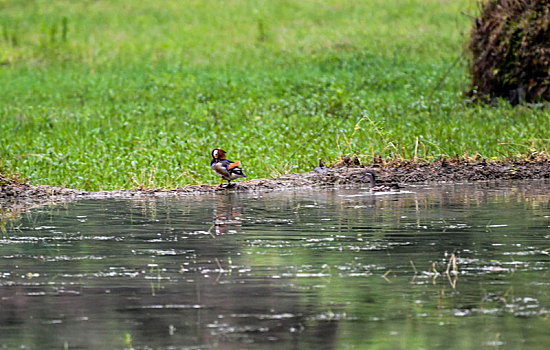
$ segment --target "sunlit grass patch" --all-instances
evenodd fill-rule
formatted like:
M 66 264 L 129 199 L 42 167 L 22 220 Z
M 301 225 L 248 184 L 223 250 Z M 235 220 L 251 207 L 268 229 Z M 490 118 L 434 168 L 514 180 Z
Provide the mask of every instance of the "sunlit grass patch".
M 498 107 L 468 105 L 461 92 L 467 81 L 465 58 L 459 59 L 470 19 L 459 12 L 476 10 L 471 2 L 410 1 L 348 1 L 232 1 L 221 7 L 217 1 L 166 1 L 161 8 L 156 2 L 44 2 L 0 2 L 7 16 L 1 19 L 9 39 L 0 40 L 0 80 L 0 165 L 6 170 L 29 178 L 34 182 L 88 189 L 165 187 L 218 182 L 209 168 L 210 149 L 223 146 L 231 160 L 241 160 L 248 177 L 265 177 L 310 170 L 320 158 L 335 162 L 341 154 L 358 155 L 362 161 L 372 161 L 374 157 L 432 160 L 442 156 L 478 154 L 489 159 L 504 159 L 548 150 L 550 119 L 545 109 Z M 17 43 L 10 39 L 16 29 Z

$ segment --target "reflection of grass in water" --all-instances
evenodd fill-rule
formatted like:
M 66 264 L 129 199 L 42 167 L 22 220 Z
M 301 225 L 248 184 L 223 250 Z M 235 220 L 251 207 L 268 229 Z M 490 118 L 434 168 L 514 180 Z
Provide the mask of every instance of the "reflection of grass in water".
M 3 211 L 0 211 L 0 232 L 2 233 L 3 237 L 9 239 L 9 235 L 7 232 L 6 228 L 6 224 L 9 218 L 7 216 Z
M 530 226 L 538 226 L 528 219 L 532 216 L 540 218 L 549 196 L 546 191 L 532 183 L 523 186 L 517 183 L 487 197 L 487 185 L 453 187 L 428 193 L 418 190 L 419 195 L 401 198 L 397 201 L 380 199 L 370 207 L 363 206 L 356 211 L 354 201 L 347 201 L 345 206 L 335 205 L 332 219 L 322 231 L 316 225 L 308 229 L 307 223 L 317 223 L 320 218 L 306 208 L 301 208 L 296 220 L 304 226 L 301 235 L 290 235 L 286 236 L 266 237 L 264 246 L 258 240 L 241 259 L 249 259 L 244 266 L 288 266 L 288 284 L 300 292 L 301 304 L 317 306 L 311 312 L 328 317 L 324 322 L 338 320 L 337 315 L 347 315 L 338 325 L 339 334 L 347 334 L 337 340 L 346 344 L 376 344 L 383 348 L 411 348 L 410 344 L 416 344 L 418 348 L 431 348 L 435 344 L 446 344 L 449 327 L 462 336 L 454 342 L 468 348 L 492 338 L 485 332 L 474 337 L 468 334 L 481 323 L 488 324 L 494 329 L 507 329 L 501 323 L 502 317 L 516 319 L 530 306 L 538 306 L 530 315 L 530 321 L 543 328 L 547 313 L 543 306 L 547 297 L 538 295 L 526 281 L 532 278 L 541 281 L 535 264 L 529 263 L 533 270 L 521 272 L 500 271 L 497 275 L 488 275 L 483 270 L 483 258 L 498 253 L 506 260 L 506 252 L 518 242 L 514 232 L 524 232 Z M 501 227 L 502 231 L 491 236 L 485 233 L 486 215 L 502 222 L 502 213 L 518 209 L 513 221 L 526 227 Z M 354 248 L 371 246 L 373 240 L 404 241 L 417 238 L 416 244 L 398 250 L 380 248 L 366 251 Z M 460 259 L 453 250 L 465 248 L 476 250 L 475 257 L 459 266 Z M 342 227 L 346 229 L 347 217 L 356 229 L 345 231 L 337 229 L 336 221 L 342 220 Z M 512 284 L 522 297 L 515 301 L 509 294 L 510 286 L 505 284 Z M 496 240 L 504 245 L 487 253 L 483 247 L 493 246 Z M 319 319 L 312 317 L 307 321 L 306 328 L 314 328 Z M 511 331 L 506 335 L 509 342 L 516 341 L 517 332 Z M 436 240 L 440 250 L 431 250 L 430 239 Z M 382 236 L 371 234 L 370 228 L 382 232 Z M 486 302 L 486 288 L 494 298 Z M 315 245 L 307 245 L 308 240 L 318 239 Z M 323 238 L 335 238 L 324 245 Z M 465 249 L 465 256 L 473 255 L 472 251 Z M 430 228 L 431 234 L 423 229 L 424 224 Z M 538 298 L 537 302 L 525 303 L 532 298 Z M 395 336 L 388 337 L 389 330 L 395 332 Z M 402 228 L 407 228 L 407 233 L 399 234 Z M 384 336 L 378 336 L 377 330 L 384 332 Z M 517 326 L 524 323 L 509 321 Z M 419 242 L 424 236 L 426 245 Z M 324 204 L 332 209 L 332 202 Z M 385 209 L 377 212 L 376 206 Z M 530 261 L 539 260 L 534 256 Z
M 220 145 L 228 150 L 230 159 L 241 159 L 250 178 L 312 169 L 318 157 L 336 161 L 342 153 L 359 155 L 364 162 L 375 157 L 433 159 L 443 155 L 467 154 L 499 159 L 548 150 L 550 124 L 545 111 L 523 108 L 466 106 L 460 93 L 466 82 L 466 66 L 463 62 L 453 69 L 442 84 L 438 83 L 461 52 L 470 19 L 460 14 L 461 10 L 474 11 L 471 1 L 346 2 L 337 0 L 326 2 L 308 1 L 292 2 L 239 0 L 220 6 L 217 1 L 164 1 L 161 7 L 155 2 L 39 2 L 13 2 L 3 7 L 1 51 L 0 122 L 0 155 L 2 166 L 11 172 L 20 172 L 35 182 L 87 189 L 174 186 L 214 181 L 208 167 L 210 149 Z
M 442 344 L 450 348 L 479 348 L 478 344 L 494 339 L 490 332 L 501 332 L 508 343 L 515 340 L 511 335 L 523 332 L 522 325 L 529 324 L 530 336 L 538 329 L 548 330 L 543 315 L 526 320 L 507 311 L 502 314 L 479 314 L 477 310 L 503 310 L 505 303 L 519 309 L 517 299 L 539 292 L 540 308 L 548 303 L 543 286 L 535 286 L 527 281 L 544 281 L 539 265 L 532 265 L 533 271 L 516 273 L 512 276 L 504 272 L 494 277 L 495 282 L 514 283 L 513 295 L 508 284 L 483 285 L 485 278 L 468 282 L 472 275 L 460 275 L 456 293 L 443 275 L 446 268 L 454 269 L 442 252 L 455 234 L 442 235 L 445 228 L 456 223 L 455 218 L 466 208 L 466 218 L 476 221 L 482 231 L 485 227 L 487 218 L 478 216 L 488 210 L 500 214 L 516 207 L 525 211 L 526 197 L 508 198 L 492 195 L 485 199 L 475 188 L 485 188 L 487 184 L 476 186 L 457 186 L 456 194 L 445 188 L 430 194 L 420 190 L 418 195 L 399 199 L 377 198 L 372 207 L 364 206 L 356 211 L 354 202 L 340 205 L 334 196 L 301 195 L 309 205 L 314 198 L 318 206 L 297 205 L 292 200 L 280 201 L 266 197 L 264 207 L 254 204 L 246 217 L 262 222 L 253 233 L 251 225 L 246 225 L 244 234 L 216 236 L 216 242 L 207 236 L 193 243 L 193 239 L 165 242 L 168 246 L 192 249 L 206 245 L 204 251 L 197 251 L 200 265 L 212 271 L 203 281 L 197 263 L 184 279 L 176 269 L 180 262 L 196 260 L 188 253 L 181 257 L 158 256 L 151 260 L 151 254 L 156 250 L 141 250 L 139 255 L 128 255 L 132 244 L 143 249 L 143 240 L 130 239 L 129 231 L 124 230 L 125 242 L 109 241 L 104 242 L 90 241 L 91 255 L 113 254 L 112 258 L 102 259 L 87 267 L 81 261 L 62 265 L 73 273 L 80 271 L 106 271 L 111 266 L 125 266 L 130 271 L 148 271 L 146 276 L 160 281 L 159 266 L 169 267 L 162 276 L 177 277 L 163 284 L 168 295 L 151 282 L 159 298 L 184 295 L 184 291 L 194 290 L 186 281 L 195 273 L 198 287 L 205 289 L 219 277 L 214 273 L 236 263 L 232 279 L 226 269 L 219 281 L 207 295 L 235 298 L 246 305 L 248 297 L 259 298 L 260 304 L 250 303 L 257 313 L 280 313 L 282 308 L 293 305 L 291 313 L 298 322 L 290 324 L 298 330 L 292 336 L 293 340 L 307 345 L 308 335 L 325 335 L 329 329 L 338 330 L 332 336 L 337 348 L 430 348 Z M 431 251 L 429 243 L 403 247 L 408 251 L 387 249 L 383 245 L 376 250 L 354 249 L 372 245 L 373 241 L 390 241 L 401 226 L 408 229 L 407 235 L 398 235 L 398 241 L 420 236 L 417 226 L 404 225 L 415 221 L 415 199 L 420 202 L 419 219 L 421 225 L 431 223 L 436 229 L 438 250 Z M 181 201 L 167 201 L 168 209 L 157 200 L 150 203 L 139 201 L 127 203 L 128 207 L 137 217 L 162 225 L 182 207 Z M 125 332 L 131 335 L 139 334 L 140 324 L 129 327 L 113 297 L 102 297 L 100 292 L 101 299 L 111 301 L 105 308 L 114 315 L 105 314 L 104 320 L 114 319 L 110 325 L 120 329 L 116 336 L 119 346 L 123 344 Z M 105 201 L 93 204 L 102 208 L 100 216 L 88 218 L 86 236 L 108 228 L 104 215 L 120 219 L 124 210 L 114 210 Z M 283 232 L 274 232 L 274 222 L 259 221 L 265 215 L 272 217 L 276 212 L 283 218 L 291 216 L 302 230 L 292 230 L 285 233 L 288 222 L 276 222 Z M 486 247 L 496 239 L 515 243 L 514 237 L 481 235 L 477 237 L 464 237 L 462 242 L 475 241 L 477 247 Z M 165 326 L 159 336 L 162 341 L 171 329 L 166 323 L 179 314 L 171 312 L 146 312 Z M 197 212 L 184 215 L 204 229 L 208 228 L 211 212 L 198 219 L 192 217 L 206 211 L 203 206 Z M 284 271 L 286 265 L 293 274 L 292 266 L 302 269 L 303 277 L 283 276 L 271 279 L 270 275 Z M 336 228 L 324 231 L 308 224 L 323 222 L 326 228 L 336 226 L 336 217 L 342 217 L 341 230 Z M 537 211 L 534 216 L 540 218 L 544 212 L 546 199 L 532 207 Z M 124 346 L 146 347 L 147 338 L 141 337 Z M 109 278 L 117 287 L 129 280 L 121 274 L 116 280 Z M 433 261 L 440 276 L 434 279 L 428 274 Z M 184 221 L 174 220 L 174 228 L 190 229 Z M 148 287 L 147 283 L 134 284 L 136 280 L 132 279 L 131 286 L 137 290 Z M 148 305 L 165 303 L 140 295 Z M 399 226 L 391 225 L 391 221 L 404 220 L 403 214 L 411 219 Z M 370 235 L 371 223 L 375 230 L 384 225 L 385 231 Z M 346 239 L 338 250 L 338 236 L 346 233 Z M 147 226 L 150 233 L 160 232 L 159 226 Z M 135 223 L 141 233 L 144 222 L 139 218 Z M 450 207 L 448 211 L 440 208 L 443 198 Z M 41 254 L 35 247 L 28 247 L 31 255 Z M 227 208 L 224 203 L 210 203 L 218 208 Z M 335 208 L 334 212 L 328 211 L 316 216 L 324 208 Z M 292 243 L 288 246 L 277 244 L 286 239 Z M 392 282 L 387 282 L 382 276 L 388 270 L 394 271 L 385 276 Z M 524 225 L 540 227 L 528 219 Z M 203 298 L 204 303 L 208 304 L 217 298 Z M 65 247 L 62 241 L 55 240 L 55 246 Z M 470 229 L 465 229 L 456 236 L 465 236 Z M 35 230 L 32 235 L 43 236 L 44 232 Z M 229 312 L 223 309 L 218 312 L 226 317 Z M 540 260 L 537 256 L 518 259 Z M 81 283 L 81 277 L 74 276 L 72 280 Z M 358 272 L 370 272 L 363 275 L 349 276 Z M 126 298 L 128 294 L 126 289 L 119 297 Z M 63 217 L 74 217 L 70 213 L 61 213 Z M 234 278 L 245 283 L 230 283 Z M 491 331 L 480 331 L 480 325 L 485 327 Z M 476 196 L 486 200 L 473 202 Z M 233 302 L 223 303 L 231 309 Z M 322 240 L 333 236 L 335 241 Z M 92 293 L 83 293 L 81 300 Z M 157 265 L 143 269 L 149 263 Z M 416 283 L 411 283 L 416 271 Z M 193 331 L 203 326 L 197 323 Z M 269 331 L 279 332 L 279 326 Z M 226 254 L 233 254 L 231 262 Z M 480 262 L 472 262 L 474 269 Z M 100 280 L 98 275 L 90 283 Z M 537 305 L 523 302 L 523 306 Z M 112 233 L 121 231 L 115 227 Z
M 10 229 L 14 229 L 14 222 L 15 222 L 21 219 L 21 211 L 16 211 L 5 209 L 1 208 L 3 209 L 0 209 L 0 231 L 5 239 L 9 239 L 10 237 L 7 228 L 8 223 L 10 225 Z
M 34 228 L 41 219 L 41 214 L 32 210 L 38 208 L 49 209 L 49 215 L 62 208 L 67 209 L 68 202 L 64 201 L 60 202 L 51 201 L 39 202 L 31 202 L 27 203 L 24 201 L 21 203 L 6 203 L 4 208 L 0 208 L 0 231 L 5 237 L 9 239 L 9 231 L 16 231 L 20 229 L 22 223 L 20 223 L 24 216 L 27 225 Z
M 127 331 L 124 335 L 124 339 L 123 342 L 126 350 L 130 350 L 134 349 L 132 344 L 133 340 L 131 334 L 128 332 Z

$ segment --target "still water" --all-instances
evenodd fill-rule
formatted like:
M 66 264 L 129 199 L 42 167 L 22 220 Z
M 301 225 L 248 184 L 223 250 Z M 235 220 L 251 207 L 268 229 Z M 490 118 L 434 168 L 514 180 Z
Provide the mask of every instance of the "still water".
M 550 341 L 550 185 L 547 181 L 521 183 L 424 185 L 410 187 L 400 193 L 371 194 L 365 189 L 312 190 L 258 194 L 224 194 L 186 198 L 126 200 L 91 200 L 33 210 L 7 226 L 0 242 L 0 348 L 16 349 L 257 349 L 266 348 L 289 349 L 547 349 Z

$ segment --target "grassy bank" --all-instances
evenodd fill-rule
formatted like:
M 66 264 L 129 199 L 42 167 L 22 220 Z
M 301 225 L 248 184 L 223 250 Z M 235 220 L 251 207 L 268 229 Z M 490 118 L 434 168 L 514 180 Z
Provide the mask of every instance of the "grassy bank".
M 319 157 L 334 161 L 342 154 L 357 154 L 366 162 L 374 156 L 431 159 L 439 157 L 478 153 L 489 159 L 523 156 L 535 151 L 549 151 L 550 121 L 548 110 L 468 105 L 461 93 L 468 83 L 466 60 L 460 58 L 471 20 L 459 12 L 477 13 L 474 1 L 263 1 L 165 1 L 162 8 L 152 1 L 132 2 L 0 1 L 0 63 L 0 169 L 30 178 L 32 182 L 86 189 L 108 189 L 147 186 L 169 187 L 217 181 L 209 170 L 210 149 L 223 146 L 230 159 L 241 159 L 249 177 L 262 177 L 310 169 Z

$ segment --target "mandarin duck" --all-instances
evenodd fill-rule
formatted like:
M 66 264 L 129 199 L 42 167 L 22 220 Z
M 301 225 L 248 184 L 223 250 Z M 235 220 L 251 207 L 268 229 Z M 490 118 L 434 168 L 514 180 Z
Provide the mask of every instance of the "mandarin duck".
M 397 183 L 393 182 L 393 183 L 376 184 L 375 175 L 374 173 L 370 171 L 366 171 L 365 175 L 361 178 L 367 177 L 370 183 L 370 191 L 373 192 L 382 192 L 395 191 L 399 191 L 400 187 Z
M 228 182 L 227 188 L 231 186 L 231 181 L 238 178 L 247 177 L 239 166 L 240 166 L 240 161 L 233 162 L 225 158 L 226 151 L 220 149 L 213 149 L 211 153 L 212 156 L 211 165 L 212 170 L 219 176 L 221 177 L 220 186 L 221 187 L 223 183 L 223 180 L 227 180 Z

